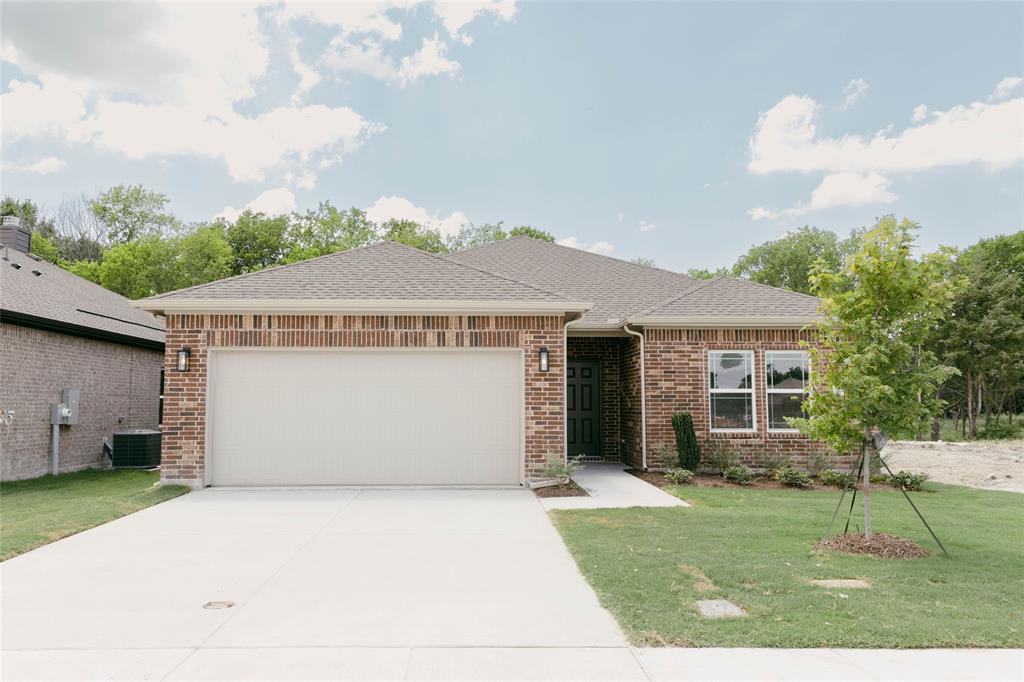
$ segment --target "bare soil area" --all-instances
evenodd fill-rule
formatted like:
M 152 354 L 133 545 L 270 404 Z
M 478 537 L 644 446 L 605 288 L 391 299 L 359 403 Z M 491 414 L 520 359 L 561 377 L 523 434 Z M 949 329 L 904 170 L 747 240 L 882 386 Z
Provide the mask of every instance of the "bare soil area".
M 535 494 L 539 497 L 545 498 L 550 497 L 580 497 L 589 496 L 589 493 L 575 482 L 570 480 L 568 483 L 564 484 L 543 487 L 534 489 Z
M 893 471 L 905 470 L 916 473 L 926 473 L 932 481 L 984 489 L 1004 490 L 1024 493 L 1024 440 L 1006 441 L 941 442 L 892 441 L 884 449 L 881 454 Z

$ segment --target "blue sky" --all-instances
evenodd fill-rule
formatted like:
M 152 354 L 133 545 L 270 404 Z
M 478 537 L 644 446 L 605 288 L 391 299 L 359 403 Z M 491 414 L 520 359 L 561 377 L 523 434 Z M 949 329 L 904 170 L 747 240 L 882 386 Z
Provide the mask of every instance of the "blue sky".
M 1024 219 L 1024 6 L 1019 3 L 793 3 L 519 3 L 503 0 L 473 3 L 94 5 L 3 4 L 2 9 L 2 191 L 56 208 L 64 198 L 122 183 L 140 183 L 170 195 L 174 212 L 189 221 L 234 214 L 247 205 L 273 212 L 314 207 L 319 200 L 368 209 L 375 218 L 411 216 L 450 232 L 464 221 L 535 225 L 574 245 L 625 258 L 644 256 L 672 269 L 728 265 L 750 246 L 807 223 L 842 233 L 890 212 L 922 223 L 921 246 L 966 245 L 981 237 L 1021 230 Z

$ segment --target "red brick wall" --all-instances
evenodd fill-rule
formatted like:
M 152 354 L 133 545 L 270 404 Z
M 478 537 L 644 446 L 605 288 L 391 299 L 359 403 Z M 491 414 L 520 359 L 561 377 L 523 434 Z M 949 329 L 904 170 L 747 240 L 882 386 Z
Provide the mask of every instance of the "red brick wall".
M 523 348 L 525 355 L 525 443 L 526 477 L 538 476 L 549 454 L 564 458 L 564 403 L 563 320 L 561 316 L 445 315 L 190 315 L 174 314 L 167 317 L 166 362 L 162 480 L 202 485 L 204 477 L 207 353 L 209 347 L 333 348 L 338 347 L 383 348 Z M 183 373 L 174 371 L 176 352 L 184 345 L 192 350 L 190 371 Z M 542 346 L 549 349 L 550 372 L 540 373 L 536 355 Z
M 730 446 L 740 454 L 743 463 L 759 467 L 763 453 L 771 452 L 789 455 L 796 465 L 805 465 L 812 454 L 827 451 L 827 447 L 798 433 L 770 433 L 767 428 L 764 354 L 766 350 L 803 350 L 802 341 L 813 342 L 813 333 L 796 330 L 678 329 L 647 329 L 645 333 L 645 349 L 648 467 L 676 466 L 675 462 L 662 462 L 658 450 L 665 448 L 675 452 L 671 415 L 676 412 L 689 412 L 693 417 L 696 434 L 704 451 L 721 443 Z M 756 433 L 712 433 L 709 427 L 708 350 L 752 350 L 754 354 Z
M 623 340 L 620 351 L 620 371 L 622 387 L 621 414 L 621 432 L 622 440 L 621 455 L 622 461 L 636 467 L 642 466 L 642 429 L 640 339 L 635 335 Z
M 616 461 L 620 459 L 620 425 L 621 403 L 620 361 L 620 349 L 623 339 L 612 337 L 568 337 L 567 342 L 569 360 L 600 360 L 602 455 L 604 459 Z

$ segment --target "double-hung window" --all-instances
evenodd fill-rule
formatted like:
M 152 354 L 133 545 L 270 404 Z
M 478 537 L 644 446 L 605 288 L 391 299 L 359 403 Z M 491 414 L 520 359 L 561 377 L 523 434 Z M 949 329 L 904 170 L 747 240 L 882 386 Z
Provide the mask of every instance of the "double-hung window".
M 754 431 L 756 427 L 754 396 L 754 359 L 752 351 L 709 351 L 709 379 L 711 431 Z
M 794 430 L 792 426 L 786 421 L 786 417 L 797 418 L 806 416 L 802 406 L 807 397 L 809 373 L 809 361 L 807 352 L 797 351 L 766 351 L 765 358 L 768 426 L 770 430 Z

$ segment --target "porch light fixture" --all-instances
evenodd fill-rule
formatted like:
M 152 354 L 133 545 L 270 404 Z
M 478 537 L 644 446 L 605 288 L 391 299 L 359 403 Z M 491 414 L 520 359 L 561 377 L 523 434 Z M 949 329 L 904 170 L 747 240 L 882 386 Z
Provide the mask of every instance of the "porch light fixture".
M 539 372 L 549 372 L 549 351 L 545 346 L 539 349 L 538 357 L 539 361 Z
M 186 346 L 181 348 L 177 353 L 177 359 L 176 370 L 179 372 L 184 372 L 188 371 L 191 352 L 190 348 Z

